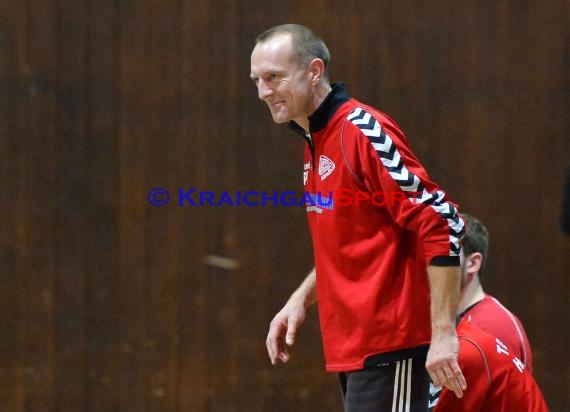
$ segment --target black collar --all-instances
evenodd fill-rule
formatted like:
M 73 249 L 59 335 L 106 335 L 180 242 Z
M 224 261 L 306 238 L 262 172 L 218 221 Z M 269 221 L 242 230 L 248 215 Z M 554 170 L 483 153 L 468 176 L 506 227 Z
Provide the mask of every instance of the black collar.
M 345 83 L 333 83 L 331 92 L 326 97 L 313 114 L 308 117 L 309 123 L 309 128 L 311 133 L 316 132 L 324 128 L 340 107 L 343 104 L 348 101 L 350 98 L 346 91 Z M 292 120 L 289 124 L 290 128 L 304 135 L 305 133 L 304 129 Z

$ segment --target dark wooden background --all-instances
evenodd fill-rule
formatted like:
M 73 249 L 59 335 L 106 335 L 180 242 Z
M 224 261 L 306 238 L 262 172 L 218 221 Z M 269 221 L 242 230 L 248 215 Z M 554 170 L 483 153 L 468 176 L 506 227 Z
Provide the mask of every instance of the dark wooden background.
M 0 1 L 0 411 L 332 411 L 342 409 L 335 376 L 324 372 L 316 312 L 309 313 L 288 366 L 270 367 L 264 345 L 269 321 L 311 267 L 311 246 L 303 210 L 298 207 L 197 207 L 177 205 L 178 188 L 224 192 L 301 190 L 303 141 L 282 126 L 275 126 L 249 78 L 249 57 L 255 35 L 276 23 L 296 22 L 310 26 L 326 40 L 332 53 L 332 79 L 346 81 L 353 96 L 389 112 L 407 133 L 412 147 L 435 179 L 465 210 L 482 218 L 492 234 L 491 258 L 485 286 L 523 319 L 533 345 L 536 376 L 553 411 L 570 411 L 570 299 L 569 295 L 570 239 L 559 231 L 563 171 L 570 160 L 569 4 L 566 0 L 538 1 L 292 1 L 285 3 L 263 1 L 95 0 Z M 169 205 L 153 208 L 146 199 L 150 189 L 162 187 L 172 194 Z

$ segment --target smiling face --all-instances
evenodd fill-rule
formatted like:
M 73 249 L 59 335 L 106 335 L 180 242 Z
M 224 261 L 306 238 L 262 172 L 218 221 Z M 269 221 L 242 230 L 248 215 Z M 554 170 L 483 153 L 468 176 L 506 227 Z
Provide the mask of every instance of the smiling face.
M 276 123 L 283 123 L 293 120 L 303 126 L 307 123 L 307 118 L 314 110 L 312 103 L 314 99 L 314 74 L 311 70 L 311 64 L 305 66 L 293 52 L 290 34 L 284 33 L 274 36 L 256 45 L 251 56 L 251 77 L 257 86 L 259 98 L 267 104 Z

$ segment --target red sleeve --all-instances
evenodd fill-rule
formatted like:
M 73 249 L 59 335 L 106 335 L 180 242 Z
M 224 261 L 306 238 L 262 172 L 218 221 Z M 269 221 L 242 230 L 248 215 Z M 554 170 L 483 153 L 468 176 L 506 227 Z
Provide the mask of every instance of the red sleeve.
M 464 222 L 458 215 L 457 206 L 448 200 L 446 195 L 436 184 L 431 181 L 427 173 L 410 149 L 402 132 L 396 124 L 386 116 L 367 108 L 357 108 L 348 116 L 343 133 L 343 144 L 348 133 L 354 134 L 355 153 L 346 153 L 349 149 L 343 146 L 349 167 L 353 170 L 355 176 L 372 196 L 376 193 L 382 193 L 388 200 L 385 204 L 388 211 L 398 225 L 417 232 L 424 244 L 427 264 L 438 263 L 433 261 L 435 257 L 453 257 L 451 265 L 459 265 L 460 241 L 464 233 Z M 439 259 L 442 265 L 447 264 L 444 259 Z M 350 162 L 351 158 L 359 161 Z
M 483 350 L 473 341 L 465 337 L 460 337 L 460 351 L 459 364 L 467 383 L 467 388 L 464 394 L 463 398 L 457 398 L 454 392 L 444 388 L 441 393 L 433 412 L 443 412 L 447 411 L 462 412 L 472 412 L 483 411 L 484 404 L 491 386 L 491 376 Z

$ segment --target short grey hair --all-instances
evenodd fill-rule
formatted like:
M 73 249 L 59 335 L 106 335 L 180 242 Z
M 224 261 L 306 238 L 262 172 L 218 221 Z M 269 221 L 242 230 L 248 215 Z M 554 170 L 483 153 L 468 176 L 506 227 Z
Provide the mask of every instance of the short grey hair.
M 314 34 L 312 30 L 304 26 L 296 24 L 282 24 L 271 28 L 256 36 L 256 44 L 262 43 L 279 34 L 287 33 L 291 35 L 293 51 L 301 63 L 307 65 L 315 58 L 321 59 L 324 63 L 325 68 L 324 72 L 325 80 L 329 80 L 328 70 L 331 58 L 327 47 L 323 40 Z

